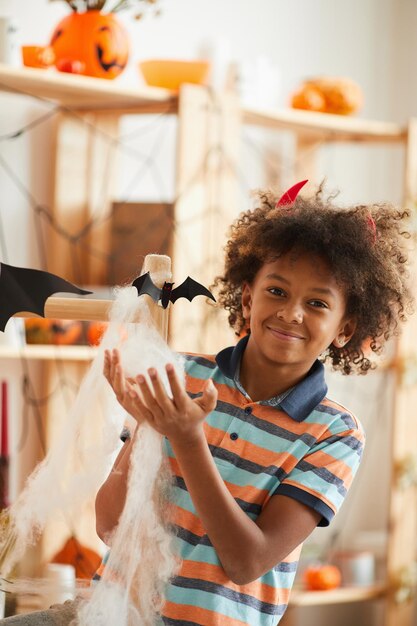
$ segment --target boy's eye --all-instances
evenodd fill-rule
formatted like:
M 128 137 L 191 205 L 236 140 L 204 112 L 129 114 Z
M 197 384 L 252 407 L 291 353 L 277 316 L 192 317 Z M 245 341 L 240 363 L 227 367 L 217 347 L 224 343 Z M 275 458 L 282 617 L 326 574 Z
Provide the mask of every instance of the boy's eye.
M 285 295 L 285 293 L 281 288 L 277 287 L 273 287 L 268 289 L 268 292 L 273 293 L 271 294 L 276 295 L 280 296 Z
M 328 308 L 327 304 L 322 301 L 316 300 L 312 300 L 314 301 L 310 301 L 310 305 L 311 303 L 314 307 L 321 308 Z

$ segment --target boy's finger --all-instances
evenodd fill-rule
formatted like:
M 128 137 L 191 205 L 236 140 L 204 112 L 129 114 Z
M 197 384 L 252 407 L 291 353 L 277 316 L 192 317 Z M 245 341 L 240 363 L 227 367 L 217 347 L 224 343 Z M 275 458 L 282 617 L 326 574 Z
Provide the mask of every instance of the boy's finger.
M 157 372 L 154 368 L 150 368 L 148 371 L 153 387 L 155 398 L 157 402 L 162 409 L 168 409 L 172 407 L 172 401 L 168 396 L 160 378 Z
M 148 409 L 137 390 L 130 386 L 129 392 L 129 396 L 135 408 L 139 413 L 142 419 L 148 421 L 152 426 L 155 420 L 152 414 Z
M 173 396 L 173 400 L 176 406 L 180 410 L 184 408 L 186 400 L 188 399 L 188 396 L 177 375 L 174 367 L 170 362 L 166 366 L 166 370 L 170 386 Z
M 110 374 L 111 361 L 110 356 L 110 352 L 107 350 L 105 350 L 103 364 L 103 373 L 106 379 L 109 380 Z
M 218 393 L 211 379 L 209 379 L 206 384 L 203 391 L 203 395 L 197 400 L 198 403 L 205 412 L 211 412 L 216 407 Z
M 110 370 L 109 374 L 112 382 L 114 380 L 115 376 L 116 367 L 119 362 L 118 354 L 117 353 L 115 349 L 113 349 L 110 354 Z
M 118 363 L 115 367 L 115 371 L 113 381 L 113 388 L 115 392 L 117 397 L 123 397 L 125 393 L 125 384 L 122 367 Z
M 144 403 L 148 409 L 154 413 L 156 412 L 160 414 L 162 412 L 160 407 L 153 394 L 146 379 L 143 375 L 138 375 L 136 378 L 138 384 L 143 398 Z

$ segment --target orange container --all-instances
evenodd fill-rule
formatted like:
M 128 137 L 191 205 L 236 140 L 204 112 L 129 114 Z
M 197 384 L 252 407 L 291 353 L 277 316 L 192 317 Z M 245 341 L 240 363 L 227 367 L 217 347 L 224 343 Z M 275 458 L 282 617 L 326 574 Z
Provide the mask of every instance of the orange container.
M 210 67 L 209 62 L 204 60 L 196 61 L 160 60 L 148 60 L 139 63 L 141 72 L 147 85 L 157 87 L 173 90 L 178 90 L 183 83 L 204 84 L 206 81 Z
M 28 67 L 43 68 L 47 68 L 54 64 L 55 60 L 55 56 L 53 50 L 50 46 L 42 46 L 26 45 L 21 47 L 23 64 Z

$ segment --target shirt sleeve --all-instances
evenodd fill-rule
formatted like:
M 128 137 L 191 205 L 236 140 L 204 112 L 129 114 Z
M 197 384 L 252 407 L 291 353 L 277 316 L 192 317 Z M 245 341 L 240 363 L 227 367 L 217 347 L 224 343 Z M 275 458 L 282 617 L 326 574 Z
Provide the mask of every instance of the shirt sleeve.
M 342 431 L 329 437 L 323 441 L 317 442 L 284 479 L 272 495 L 283 495 L 291 497 L 305 504 L 320 513 L 322 517 L 319 526 L 328 526 L 330 522 L 342 504 L 359 466 L 362 456 L 365 440 L 364 430 L 359 426 L 355 428 Z

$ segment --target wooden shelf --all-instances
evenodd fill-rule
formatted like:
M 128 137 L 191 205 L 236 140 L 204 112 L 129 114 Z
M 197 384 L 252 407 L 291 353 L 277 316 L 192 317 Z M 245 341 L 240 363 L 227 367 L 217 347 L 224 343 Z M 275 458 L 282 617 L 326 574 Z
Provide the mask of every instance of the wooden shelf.
M 130 88 L 114 81 L 62 73 L 52 69 L 45 70 L 32 68 L 17 68 L 0 64 L 0 90 L 25 95 L 46 99 L 61 105 L 79 110 L 111 110 L 112 114 L 116 109 L 137 109 L 140 113 L 151 112 L 167 112 L 172 109 L 174 113 L 177 108 L 177 97 L 171 92 L 167 90 L 149 87 Z
M 79 110 L 108 111 L 113 114 L 126 112 L 149 113 L 173 112 L 178 112 L 178 96 L 169 90 L 149 87 L 129 88 L 121 82 L 62 73 L 52 69 L 16 68 L 0 64 L 0 90 L 46 99 L 66 107 Z M 401 143 L 407 139 L 407 130 L 399 124 L 338 115 L 334 115 L 290 109 L 291 108 L 268 112 L 243 108 L 242 113 L 243 123 L 274 129 L 291 131 L 299 135 L 317 137 L 324 141 Z
M 97 353 L 97 349 L 89 346 L 84 346 L 40 345 L 27 345 L 22 347 L 0 346 L 0 359 L 18 359 L 23 358 L 27 359 L 48 360 L 79 361 L 91 361 Z
M 337 589 L 326 591 L 306 591 L 293 589 L 290 596 L 290 605 L 293 607 L 314 606 L 365 601 L 384 597 L 388 588 L 384 582 L 367 587 L 342 587 Z
M 406 142 L 407 132 L 401 125 L 389 122 L 370 120 L 360 118 L 291 109 L 286 109 L 270 112 L 243 109 L 243 123 L 274 129 L 290 131 L 303 135 L 315 136 L 323 141 L 360 142 L 389 142 L 397 143 Z

